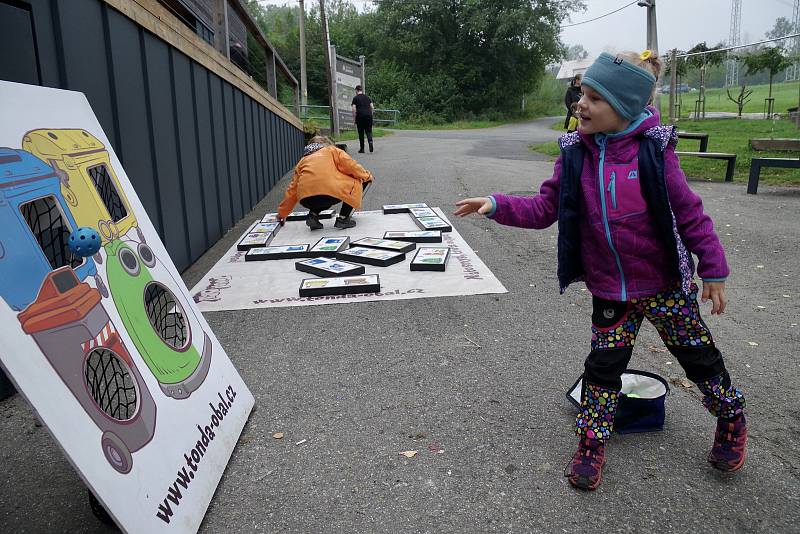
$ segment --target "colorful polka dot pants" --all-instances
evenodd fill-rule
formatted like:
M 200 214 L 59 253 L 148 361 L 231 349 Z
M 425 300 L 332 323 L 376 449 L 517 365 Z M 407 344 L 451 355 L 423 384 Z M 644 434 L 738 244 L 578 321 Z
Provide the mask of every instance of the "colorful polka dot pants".
M 577 434 L 589 436 L 590 431 L 600 439 L 606 438 L 611 433 L 618 392 L 621 388 L 621 376 L 628 366 L 639 329 L 645 318 L 655 327 L 666 347 L 682 366 L 688 378 L 696 383 L 705 396 L 704 404 L 711 413 L 719 417 L 733 417 L 744 408 L 744 399 L 740 391 L 732 387 L 721 354 L 715 345 L 711 334 L 701 317 L 697 300 L 698 287 L 693 283 L 690 294 L 683 293 L 679 286 L 650 297 L 633 299 L 629 302 L 616 302 L 594 297 L 593 302 L 591 351 L 585 362 L 584 385 L 581 410 L 577 419 Z M 610 399 L 613 393 L 613 402 L 600 403 L 599 399 Z

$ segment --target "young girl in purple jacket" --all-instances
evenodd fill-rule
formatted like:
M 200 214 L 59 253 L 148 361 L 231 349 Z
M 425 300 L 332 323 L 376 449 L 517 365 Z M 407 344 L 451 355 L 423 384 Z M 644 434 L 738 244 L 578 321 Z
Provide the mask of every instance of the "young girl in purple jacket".
M 584 281 L 593 297 L 591 352 L 586 359 L 580 411 L 575 424 L 580 441 L 570 465 L 569 482 L 578 489 L 593 490 L 599 486 L 605 458 L 605 444 L 612 432 L 621 386 L 621 376 L 630 360 L 637 334 L 644 318 L 653 324 L 665 344 L 704 396 L 703 404 L 717 419 L 717 429 L 708 460 L 718 470 L 734 472 L 743 466 L 747 436 L 743 394 L 732 385 L 721 354 L 699 312 L 692 254 L 698 257 L 697 273 L 703 281 L 701 301 L 712 300 L 711 314 L 722 314 L 726 306 L 725 279 L 730 274 L 723 249 L 700 199 L 688 185 L 675 152 L 677 137 L 673 126 L 661 126 L 657 110 L 649 105 L 661 67 L 657 57 L 648 50 L 641 54 L 601 55 L 583 76 L 583 95 L 578 104 L 581 122 L 578 131 L 559 138 L 561 150 L 552 178 L 543 183 L 538 196 L 522 197 L 499 194 L 457 201 L 455 215 L 462 216 L 477 212 L 505 225 L 541 229 L 558 222 L 558 277 L 562 293 L 571 282 Z

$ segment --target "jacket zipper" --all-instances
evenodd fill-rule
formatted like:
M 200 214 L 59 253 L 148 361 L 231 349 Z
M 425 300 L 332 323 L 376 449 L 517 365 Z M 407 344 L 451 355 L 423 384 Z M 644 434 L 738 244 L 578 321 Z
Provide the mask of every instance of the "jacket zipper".
M 608 220 L 605 193 L 606 189 L 604 181 L 604 170 L 606 146 L 606 137 L 602 134 L 598 134 L 595 139 L 600 148 L 599 165 L 599 190 L 604 229 L 609 246 L 615 258 L 621 281 L 621 290 L 620 301 L 627 301 L 627 296 L 625 278 L 619 254 L 614 245 L 612 239 Z M 616 189 L 613 187 L 614 181 L 614 177 L 612 174 L 612 180 L 609 184 L 609 190 Z M 612 195 L 613 206 L 616 208 L 616 201 L 615 194 Z

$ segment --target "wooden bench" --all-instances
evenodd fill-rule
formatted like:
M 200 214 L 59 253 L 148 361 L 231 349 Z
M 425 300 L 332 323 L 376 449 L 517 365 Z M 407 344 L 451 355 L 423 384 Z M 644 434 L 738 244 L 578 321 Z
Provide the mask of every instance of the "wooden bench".
M 737 156 L 735 154 L 704 152 L 679 152 L 675 151 L 676 155 L 681 156 L 692 156 L 704 158 L 727 160 L 727 167 L 725 181 L 730 183 L 733 179 L 734 169 Z
M 747 191 L 748 194 L 757 194 L 758 184 L 762 167 L 793 168 L 800 168 L 800 158 L 752 158 Z
M 766 138 L 756 138 L 748 140 L 751 148 L 756 151 L 779 151 L 800 152 L 800 138 L 776 138 L 772 139 Z
M 709 134 L 700 132 L 686 132 L 678 131 L 677 134 L 678 138 L 689 139 L 696 139 L 700 140 L 699 152 L 707 152 Z

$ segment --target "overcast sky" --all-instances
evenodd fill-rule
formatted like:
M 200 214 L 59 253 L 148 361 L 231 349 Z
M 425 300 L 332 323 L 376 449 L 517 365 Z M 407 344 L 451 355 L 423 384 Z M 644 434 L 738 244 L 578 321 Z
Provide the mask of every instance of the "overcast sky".
M 662 53 L 673 48 L 685 50 L 705 40 L 709 46 L 728 40 L 730 28 L 731 0 L 656 0 L 659 49 Z M 562 40 L 567 45 L 582 44 L 594 57 L 603 51 L 640 51 L 646 47 L 646 9 L 633 4 L 625 9 L 595 21 L 563 29 Z M 783 16 L 791 21 L 794 0 L 742 0 L 741 43 L 763 40 L 765 32 L 772 29 L 777 18 Z M 585 0 L 587 11 L 574 13 L 566 24 L 583 22 L 606 14 L 628 4 L 632 0 Z M 297 5 L 296 0 L 258 0 L 262 3 L 278 5 Z M 363 8 L 371 0 L 349 0 L 358 7 Z M 316 0 L 306 0 L 306 9 L 317 4 Z
M 662 53 L 673 48 L 685 50 L 704 40 L 710 46 L 722 41 L 727 42 L 730 30 L 731 0 L 657 0 L 656 5 L 659 49 Z M 646 9 L 634 4 L 618 12 L 596 21 L 563 29 L 562 40 L 567 45 L 581 44 L 594 56 L 604 51 L 643 50 L 646 45 Z M 765 33 L 773 28 L 775 20 L 782 16 L 791 20 L 793 0 L 742 0 L 741 43 L 763 40 Z M 586 0 L 587 10 L 573 14 L 567 24 L 580 22 L 604 15 L 627 4 L 631 0 Z

